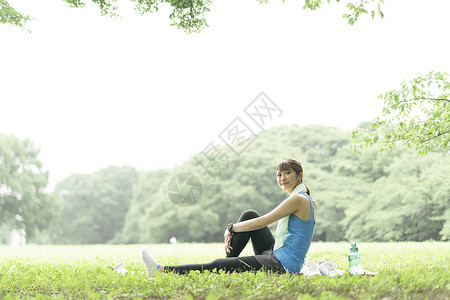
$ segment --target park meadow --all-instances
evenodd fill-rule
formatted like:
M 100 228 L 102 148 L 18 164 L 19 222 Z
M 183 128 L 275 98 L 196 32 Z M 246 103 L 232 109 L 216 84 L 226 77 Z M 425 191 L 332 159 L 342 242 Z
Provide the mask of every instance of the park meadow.
M 30 245 L 23 247 L 12 247 L 0 246 L 0 298 L 5 299 L 450 299 L 450 242 L 422 242 L 380 243 L 358 243 L 364 269 L 379 273 L 374 276 L 349 276 L 348 271 L 348 261 L 349 243 L 333 243 L 313 242 L 306 259 L 318 262 L 322 260 L 333 260 L 338 268 L 348 272 L 341 278 L 330 278 L 322 276 L 307 277 L 302 275 L 276 274 L 262 271 L 238 273 L 226 273 L 222 271 L 201 273 L 193 271 L 186 275 L 180 275 L 168 273 L 158 273 L 152 278 L 146 275 L 140 256 L 141 245 L 124 245 L 56 246 Z M 164 244 L 146 245 L 157 259 L 164 264 L 178 264 L 196 262 L 206 262 L 223 256 L 223 245 L 219 243 L 208 244 Z M 122 274 L 114 271 L 112 267 L 122 262 L 128 273 Z M 248 245 L 242 255 L 252 255 L 251 245 Z

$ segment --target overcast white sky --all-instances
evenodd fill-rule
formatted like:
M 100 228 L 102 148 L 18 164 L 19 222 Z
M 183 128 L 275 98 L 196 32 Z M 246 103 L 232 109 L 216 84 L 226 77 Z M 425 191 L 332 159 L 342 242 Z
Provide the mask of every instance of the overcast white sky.
M 49 171 L 52 186 L 72 173 L 89 173 L 111 165 L 131 165 L 141 170 L 173 167 L 204 148 L 224 130 L 262 90 L 283 110 L 283 115 L 273 120 L 270 127 L 282 124 L 323 124 L 350 130 L 363 121 L 368 121 L 380 114 L 382 105 L 378 95 L 390 89 L 397 88 L 402 80 L 412 78 L 417 72 L 450 71 L 448 34 L 450 27 L 450 0 L 387 0 L 383 8 L 385 19 L 372 21 L 364 15 L 353 27 L 340 17 L 345 11 L 344 5 L 324 5 L 323 9 L 311 12 L 302 10 L 302 1 L 271 0 L 269 5 L 261 5 L 255 0 L 238 0 L 216 1 L 207 17 L 210 27 L 199 34 L 188 35 L 170 25 L 168 8 L 145 16 L 136 15 L 125 0 L 117 2 L 126 6 L 120 12 L 125 17 L 120 20 L 100 16 L 99 10 L 91 6 L 81 9 L 70 9 L 62 0 L 14 0 L 13 5 L 35 18 L 29 25 L 31 33 L 0 24 L 0 132 L 31 139 L 41 151 L 40 158 Z

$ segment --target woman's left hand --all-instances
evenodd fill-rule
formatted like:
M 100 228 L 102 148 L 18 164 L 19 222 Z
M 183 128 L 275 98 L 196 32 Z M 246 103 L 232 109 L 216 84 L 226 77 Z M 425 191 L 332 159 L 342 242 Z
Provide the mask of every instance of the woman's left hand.
M 224 233 L 225 251 L 227 254 L 230 253 L 231 249 L 232 250 L 234 249 L 230 246 L 233 234 L 227 228 Z

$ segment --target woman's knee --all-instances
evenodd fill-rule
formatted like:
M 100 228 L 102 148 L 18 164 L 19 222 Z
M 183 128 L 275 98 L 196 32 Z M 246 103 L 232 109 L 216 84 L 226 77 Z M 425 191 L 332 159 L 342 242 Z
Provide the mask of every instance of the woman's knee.
M 239 219 L 239 222 L 255 218 L 260 217 L 260 215 L 256 210 L 252 209 L 247 209 L 249 210 L 245 210 L 241 215 Z

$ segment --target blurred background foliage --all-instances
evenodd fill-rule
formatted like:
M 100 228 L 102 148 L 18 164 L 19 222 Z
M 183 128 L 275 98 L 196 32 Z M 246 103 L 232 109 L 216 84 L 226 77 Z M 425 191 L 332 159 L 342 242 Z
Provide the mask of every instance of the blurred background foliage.
M 43 174 L 44 181 L 34 181 L 24 180 L 22 188 L 34 184 L 34 206 L 25 205 L 25 201 L 16 199 L 14 203 L 23 203 L 21 211 L 4 209 L 9 198 L 22 192 L 14 192 L 20 184 L 7 188 L 15 171 L 4 171 L 7 157 L 4 153 L 11 153 L 4 144 L 11 136 L 0 135 L 0 170 L 1 238 L 9 230 L 19 227 L 26 229 L 29 243 L 81 244 L 116 243 L 153 243 L 168 242 L 173 235 L 181 242 L 220 242 L 227 223 L 236 222 L 243 210 L 253 208 L 263 214 L 267 213 L 288 196 L 276 185 L 275 166 L 282 159 L 293 158 L 301 162 L 304 169 L 304 180 L 311 189 L 312 197 L 317 201 L 315 241 L 403 241 L 450 240 L 450 186 L 448 182 L 450 171 L 450 153 L 445 149 L 432 149 L 426 156 L 419 156 L 411 149 L 401 147 L 378 154 L 380 149 L 375 147 L 354 151 L 350 150 L 351 132 L 320 125 L 301 127 L 295 125 L 278 127 L 259 133 L 254 141 L 238 156 L 227 146 L 216 147 L 227 158 L 218 172 L 213 173 L 198 163 L 197 156 L 193 156 L 170 170 L 138 171 L 132 167 L 109 167 L 90 174 L 75 174 L 59 182 L 51 194 L 38 193 L 47 181 L 47 174 Z M 185 202 L 175 205 L 168 196 L 168 184 L 176 175 L 187 172 L 199 178 L 202 193 L 195 204 Z M 31 217 L 39 213 L 41 218 Z

